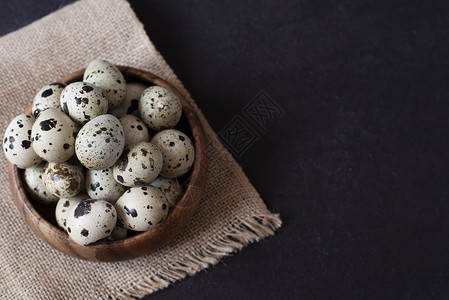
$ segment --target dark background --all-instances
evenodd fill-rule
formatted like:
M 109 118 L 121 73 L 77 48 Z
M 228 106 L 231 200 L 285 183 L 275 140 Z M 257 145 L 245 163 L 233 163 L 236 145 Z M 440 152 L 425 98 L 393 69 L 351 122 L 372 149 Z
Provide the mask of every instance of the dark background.
M 141 1 L 130 2 L 153 42 L 186 86 L 217 132 L 226 127 L 258 93 L 262 90 L 286 112 L 283 116 L 274 118 L 267 123 L 265 132 L 257 131 L 258 140 L 237 158 L 251 181 L 264 199 L 269 209 L 280 214 L 284 224 L 275 236 L 250 246 L 219 264 L 152 295 L 149 299 L 246 299 L 449 299 L 449 142 L 449 1 L 311 1 Z M 16 30 L 70 2 L 53 0 L 37 1 L 2 1 L 0 12 L 0 35 Z

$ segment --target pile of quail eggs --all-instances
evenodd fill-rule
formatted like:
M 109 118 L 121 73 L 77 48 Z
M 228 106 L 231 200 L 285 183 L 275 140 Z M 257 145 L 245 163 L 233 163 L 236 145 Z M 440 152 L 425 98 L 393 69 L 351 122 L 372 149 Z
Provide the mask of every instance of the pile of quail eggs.
M 118 68 L 104 60 L 97 59 L 90 63 L 84 73 L 83 81 L 68 84 L 52 83 L 39 90 L 32 103 L 32 114 L 22 114 L 14 118 L 6 130 L 3 143 L 6 159 L 23 170 L 23 182 L 28 195 L 39 202 L 55 207 L 55 215 L 58 225 L 67 232 L 71 239 L 80 245 L 93 245 L 108 239 L 124 239 L 132 232 L 147 231 L 160 225 L 166 218 L 170 209 L 174 207 L 182 196 L 183 192 L 177 178 L 187 173 L 193 164 L 195 152 L 192 142 L 186 134 L 174 128 L 181 118 L 182 108 L 180 101 L 174 93 L 160 86 L 148 86 L 138 83 L 126 83 L 123 75 Z

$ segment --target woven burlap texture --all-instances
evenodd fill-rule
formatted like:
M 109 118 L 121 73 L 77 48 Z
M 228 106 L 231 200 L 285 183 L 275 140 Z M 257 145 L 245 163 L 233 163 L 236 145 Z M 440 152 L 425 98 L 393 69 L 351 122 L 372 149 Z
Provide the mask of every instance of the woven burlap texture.
M 208 181 L 199 207 L 188 226 L 166 246 L 153 253 L 133 260 L 111 263 L 95 263 L 72 258 L 50 247 L 35 236 L 25 225 L 13 203 L 8 185 L 6 160 L 3 156 L 0 162 L 4 175 L 1 179 L 0 219 L 0 297 L 12 299 L 123 299 L 142 297 L 218 262 L 222 258 L 249 244 L 272 234 L 281 224 L 279 217 L 269 212 L 263 202 L 238 165 L 223 147 L 188 93 L 146 35 L 143 27 L 126 1 L 122 0 L 84 0 L 70 5 L 39 20 L 24 28 L 0 38 L 0 109 L 2 113 L 0 121 L 2 133 L 11 119 L 27 107 L 40 87 L 88 65 L 91 60 L 101 57 L 115 64 L 135 67 L 151 72 L 168 81 L 184 94 L 197 111 L 211 142 Z

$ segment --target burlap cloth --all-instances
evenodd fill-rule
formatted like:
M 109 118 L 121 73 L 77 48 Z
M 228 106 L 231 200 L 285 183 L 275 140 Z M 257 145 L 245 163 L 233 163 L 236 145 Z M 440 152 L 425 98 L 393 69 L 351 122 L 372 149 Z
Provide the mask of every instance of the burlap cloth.
M 196 109 L 211 141 L 208 181 L 199 208 L 184 231 L 162 249 L 137 259 L 112 263 L 95 263 L 72 258 L 50 247 L 35 236 L 25 225 L 12 201 L 6 174 L 7 168 L 4 156 L 0 159 L 1 169 L 5 171 L 0 180 L 2 186 L 0 201 L 0 298 L 21 299 L 117 299 L 141 297 L 168 286 L 172 283 L 216 263 L 222 258 L 248 245 L 272 234 L 281 224 L 279 217 L 269 212 L 264 203 L 239 166 L 223 147 L 184 87 L 150 41 L 142 26 L 127 2 L 123 0 L 84 0 L 68 6 L 24 28 L 0 38 L 0 89 L 1 133 L 5 129 L 12 117 L 22 112 L 40 87 L 65 75 L 86 66 L 91 60 L 100 57 L 120 65 L 126 65 L 149 71 L 168 81 L 184 94 Z

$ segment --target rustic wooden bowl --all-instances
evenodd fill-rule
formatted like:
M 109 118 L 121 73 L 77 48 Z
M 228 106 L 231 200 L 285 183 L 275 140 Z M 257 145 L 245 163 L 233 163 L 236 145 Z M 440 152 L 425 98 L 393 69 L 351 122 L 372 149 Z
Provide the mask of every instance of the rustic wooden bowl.
M 10 186 L 14 201 L 27 225 L 32 229 L 34 233 L 51 246 L 71 256 L 87 260 L 107 262 L 132 259 L 149 253 L 169 242 L 176 234 L 180 232 L 192 216 L 199 203 L 206 180 L 207 158 L 204 150 L 207 145 L 207 139 L 201 124 L 196 114 L 183 95 L 167 82 L 148 72 L 128 67 L 118 66 L 128 82 L 139 82 L 150 85 L 158 85 L 168 89 L 175 93 L 180 100 L 183 108 L 183 116 L 180 122 L 184 124 L 184 132 L 190 136 L 195 147 L 195 161 L 191 172 L 186 176 L 187 184 L 182 198 L 175 208 L 171 210 L 166 220 L 158 227 L 147 232 L 143 232 L 123 240 L 107 241 L 99 245 L 87 246 L 82 246 L 73 242 L 66 233 L 57 226 L 54 215 L 54 207 L 44 205 L 28 197 L 22 183 L 22 171 L 12 164 L 8 166 Z M 61 78 L 59 82 L 69 83 L 82 80 L 84 69 Z M 31 105 L 25 113 L 31 113 Z

